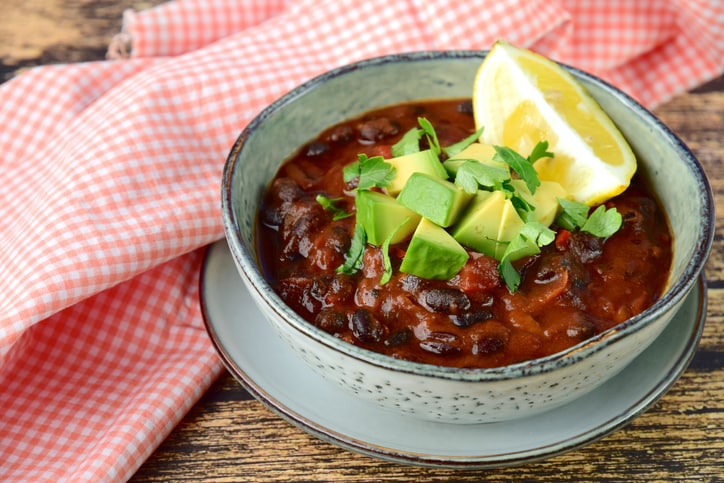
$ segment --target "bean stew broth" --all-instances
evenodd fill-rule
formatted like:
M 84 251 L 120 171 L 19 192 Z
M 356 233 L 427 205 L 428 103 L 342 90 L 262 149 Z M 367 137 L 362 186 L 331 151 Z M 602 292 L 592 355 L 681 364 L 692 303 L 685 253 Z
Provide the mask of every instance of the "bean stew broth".
M 327 129 L 283 164 L 265 194 L 257 221 L 256 244 L 263 272 L 281 298 L 308 322 L 352 344 L 402 359 L 445 366 L 474 368 L 497 367 L 553 354 L 572 346 L 610 328 L 639 313 L 654 303 L 664 290 L 671 263 L 671 235 L 662 209 L 643 181 L 635 176 L 631 186 L 622 194 L 606 202 L 607 207 L 615 206 L 623 216 L 623 228 L 606 240 L 582 233 L 558 229 L 555 242 L 543 248 L 541 253 L 515 262 L 523 277 L 519 289 L 512 294 L 500 278 L 495 259 L 469 250 L 470 258 L 459 274 L 449 280 L 426 280 L 397 271 L 406 248 L 406 242 L 391 246 L 389 252 L 394 274 L 388 283 L 379 285 L 384 266 L 380 247 L 366 246 L 363 269 L 355 276 L 337 273 L 353 237 L 355 216 L 337 220 L 315 200 L 319 193 L 331 199 L 341 198 L 336 205 L 348 212 L 355 212 L 353 186 L 343 182 L 342 168 L 360 155 L 391 157 L 391 146 L 423 116 L 433 124 L 443 147 L 454 143 L 475 132 L 470 100 L 441 100 L 398 105 L 374 111 Z

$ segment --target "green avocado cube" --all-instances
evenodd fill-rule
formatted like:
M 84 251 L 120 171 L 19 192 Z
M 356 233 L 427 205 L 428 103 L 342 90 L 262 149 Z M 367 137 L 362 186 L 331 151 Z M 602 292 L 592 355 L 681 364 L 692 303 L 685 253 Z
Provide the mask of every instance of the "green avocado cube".
M 395 198 L 376 191 L 361 190 L 357 192 L 355 201 L 357 221 L 362 225 L 366 233 L 368 243 L 379 246 L 394 232 L 390 244 L 399 243 L 409 238 L 419 223 L 421 216 L 415 212 L 398 203 Z
M 479 190 L 451 231 L 452 237 L 460 243 L 488 256 L 494 257 L 498 251 L 498 233 L 505 203 L 505 194 L 500 191 L 487 191 Z
M 412 237 L 405 255 L 400 266 L 400 272 L 416 275 L 421 278 L 429 279 L 448 280 L 457 274 L 465 264 L 469 257 L 467 252 L 445 229 L 423 217 Z
M 418 172 L 424 173 L 440 179 L 447 179 L 447 172 L 437 156 L 431 149 L 421 151 L 385 160 L 395 168 L 395 174 L 390 184 L 386 187 L 387 191 L 390 195 L 395 196 L 400 192 L 412 174 Z
M 434 177 L 424 173 L 416 172 L 411 175 L 397 198 L 398 202 L 438 225 L 445 227 L 452 225 L 474 195 L 466 192 L 461 188 L 446 180 Z
M 497 239 L 499 243 L 496 249 L 495 258 L 501 260 L 509 244 L 519 233 L 525 224 L 510 200 L 505 200 L 500 221 Z M 517 258 L 509 258 L 512 261 Z M 518 258 L 524 256 L 519 254 Z
M 500 260 L 505 252 L 507 245 L 518 233 L 524 224 L 514 207 L 501 191 L 487 191 L 479 190 L 467 208 L 451 231 L 453 238 L 462 244 L 481 253 Z

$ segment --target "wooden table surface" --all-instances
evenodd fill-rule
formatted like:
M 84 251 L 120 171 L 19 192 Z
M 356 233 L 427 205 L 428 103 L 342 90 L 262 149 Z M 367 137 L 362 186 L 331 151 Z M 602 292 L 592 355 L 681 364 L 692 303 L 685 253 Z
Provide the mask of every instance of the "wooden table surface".
M 133 477 L 132 481 L 420 481 L 541 480 L 666 480 L 709 481 L 724 480 L 724 239 L 717 235 L 706 270 L 709 303 L 706 324 L 700 345 L 690 366 L 674 386 L 655 406 L 623 429 L 581 449 L 539 463 L 513 468 L 478 471 L 421 468 L 396 464 L 353 453 L 320 440 L 286 422 L 255 400 L 227 373 L 216 382 Z M 98 0 L 4 0 L 0 12 L 0 82 L 28 65 L 103 59 L 109 39 L 120 29 L 121 12 L 126 8 L 144 9 L 162 1 Z M 702 163 L 711 183 L 717 203 L 717 232 L 721 232 L 724 214 L 724 76 L 655 109 L 655 113 L 684 140 Z

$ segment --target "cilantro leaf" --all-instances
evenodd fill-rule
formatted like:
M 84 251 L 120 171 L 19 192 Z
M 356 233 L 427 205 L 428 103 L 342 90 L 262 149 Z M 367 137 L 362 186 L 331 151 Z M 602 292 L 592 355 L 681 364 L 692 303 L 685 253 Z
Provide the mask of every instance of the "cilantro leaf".
M 352 213 L 345 212 L 344 210 L 336 206 L 336 201 L 337 202 L 343 199 L 340 197 L 331 199 L 321 194 L 318 194 L 315 199 L 325 210 L 331 212 L 333 215 L 333 221 L 335 221 L 346 218 L 352 216 Z
M 520 284 L 521 280 L 521 276 L 513 266 L 509 258 L 504 258 L 499 262 L 498 269 L 501 277 L 505 283 L 508 288 L 510 292 L 515 292 L 518 288 Z
M 462 188 L 468 193 L 475 193 L 480 186 L 491 189 L 498 189 L 502 187 L 504 182 L 510 179 L 510 175 L 507 170 L 498 167 L 486 165 L 474 160 L 465 160 L 458 168 L 454 183 Z
M 555 238 L 555 232 L 546 226 L 538 222 L 527 222 L 518 233 L 509 243 L 499 263 L 498 267 L 501 277 L 510 291 L 513 292 L 518 289 L 521 279 L 520 275 L 513 266 L 512 262 L 524 257 L 540 253 L 540 247 L 547 245 L 553 242 Z
M 522 220 L 527 222 L 531 212 L 535 211 L 536 207 L 524 198 L 512 184 L 511 179 L 507 179 L 499 189 L 505 194 L 506 198 L 510 200 L 516 211 Z
M 349 250 L 344 254 L 344 263 L 338 267 L 335 272 L 349 275 L 353 275 L 361 269 L 363 265 L 363 258 L 367 237 L 363 226 L 359 223 L 356 223 L 354 233 Z
M 520 231 L 521 236 L 527 239 L 535 242 L 538 247 L 542 247 L 550 244 L 555 240 L 556 232 L 540 222 L 527 222 Z
M 541 158 L 546 157 L 553 158 L 555 154 L 547 151 L 549 145 L 548 141 L 539 141 L 533 149 L 528 157 L 528 161 L 532 164 Z
M 400 140 L 391 147 L 392 156 L 397 157 L 421 151 L 420 150 L 419 142 L 422 136 L 423 132 L 421 129 L 416 128 L 412 128 L 404 134 Z
M 569 200 L 559 198 L 558 201 L 562 210 L 556 219 L 556 223 L 563 228 L 573 231 L 579 230 L 601 238 L 609 237 L 618 231 L 622 225 L 622 215 L 614 208 L 606 209 L 604 205 L 601 205 L 589 215 L 589 207 L 585 204 Z
M 517 192 L 513 191 L 509 198 L 513 206 L 520 217 L 524 222 L 531 221 L 529 220 L 531 212 L 535 211 L 535 206 L 530 203 L 523 197 L 519 194 Z
M 589 207 L 585 204 L 570 200 L 558 198 L 558 202 L 562 210 L 556 219 L 556 223 L 561 227 L 570 231 L 575 231 L 584 225 L 588 217 Z
M 446 147 L 442 148 L 443 152 L 449 157 L 453 156 L 460 153 L 466 148 L 478 140 L 483 132 L 483 128 L 477 129 L 477 131 L 460 141 Z
M 601 238 L 606 238 L 612 235 L 618 231 L 622 224 L 622 215 L 614 208 L 606 209 L 604 205 L 600 205 L 588 218 L 584 225 L 583 225 L 580 230 Z
M 343 182 L 348 183 L 360 176 L 360 161 L 358 160 L 343 166 Z
M 421 127 L 423 132 L 427 139 L 430 149 L 438 156 L 442 153 L 441 149 L 437 135 L 435 130 L 431 123 L 425 118 L 421 117 L 418 117 L 418 122 Z
M 383 259 L 383 266 L 384 270 L 380 280 L 379 284 L 382 285 L 386 284 L 391 279 L 392 273 L 392 268 L 391 261 L 389 255 L 389 246 L 393 238 L 399 229 L 409 221 L 411 217 L 407 217 L 394 229 L 382 243 L 381 248 Z
M 496 153 L 494 159 L 505 162 L 517 173 L 520 178 L 524 180 L 531 194 L 535 194 L 536 188 L 541 184 L 537 174 L 530 161 L 509 147 L 501 146 L 494 146 Z M 536 151 L 537 146 L 534 151 Z
M 357 189 L 362 190 L 369 189 L 375 187 L 384 187 L 389 185 L 395 174 L 396 169 L 391 164 L 386 162 L 382 156 L 377 156 L 369 157 L 363 153 L 358 155 L 358 160 L 349 164 L 343 168 L 343 178 L 345 182 L 349 182 L 359 177 Z

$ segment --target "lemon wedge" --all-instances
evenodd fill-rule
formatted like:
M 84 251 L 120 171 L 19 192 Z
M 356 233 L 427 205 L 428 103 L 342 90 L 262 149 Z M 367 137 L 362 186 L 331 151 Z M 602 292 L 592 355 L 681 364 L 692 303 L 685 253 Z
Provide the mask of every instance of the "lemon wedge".
M 507 146 L 524 155 L 528 155 L 538 141 L 549 141 L 549 150 L 556 156 L 538 160 L 534 166 L 541 180 L 556 181 L 561 184 L 572 199 L 590 206 L 598 204 L 626 190 L 636 170 L 636 159 L 628 143 L 610 118 L 584 88 L 568 71 L 548 58 L 499 40 L 493 46 L 476 73 L 472 99 L 476 128 L 484 127 L 480 140 L 484 143 Z

